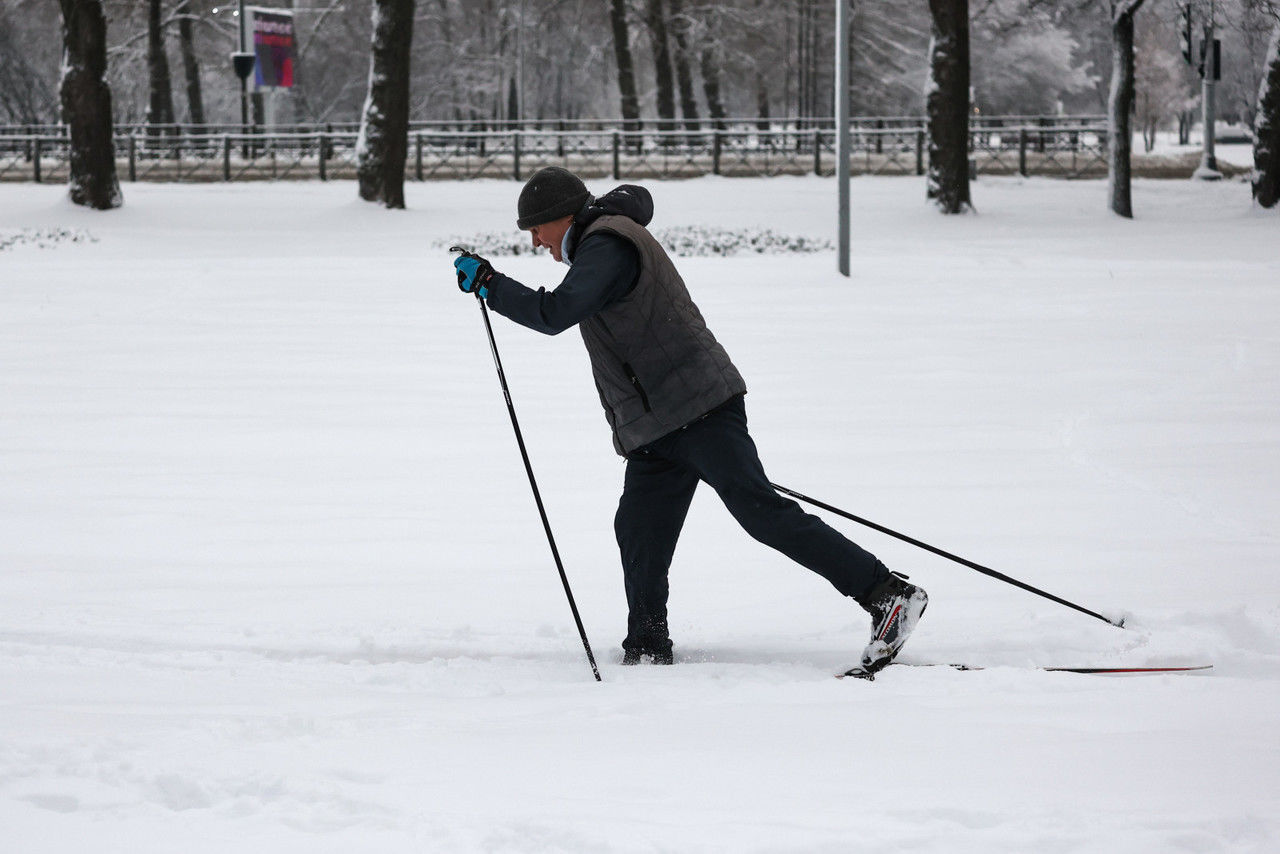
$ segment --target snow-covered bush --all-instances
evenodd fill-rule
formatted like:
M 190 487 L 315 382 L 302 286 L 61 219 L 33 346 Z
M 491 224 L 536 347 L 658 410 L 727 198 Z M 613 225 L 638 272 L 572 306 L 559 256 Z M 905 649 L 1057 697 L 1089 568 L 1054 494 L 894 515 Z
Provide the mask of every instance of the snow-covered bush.
M 63 243 L 98 242 L 96 238 L 83 229 L 63 227 L 44 228 L 0 229 L 0 252 L 24 245 L 43 249 L 52 248 Z
M 781 234 L 766 228 L 750 228 L 734 229 L 704 226 L 659 228 L 653 231 L 655 238 L 673 255 L 686 257 L 747 255 L 754 254 L 799 254 L 831 251 L 833 247 L 831 240 L 809 236 Z M 529 255 L 535 252 L 527 235 L 523 233 L 499 232 L 485 232 L 463 237 L 456 237 L 435 242 L 438 249 L 460 244 L 476 254 L 496 256 Z

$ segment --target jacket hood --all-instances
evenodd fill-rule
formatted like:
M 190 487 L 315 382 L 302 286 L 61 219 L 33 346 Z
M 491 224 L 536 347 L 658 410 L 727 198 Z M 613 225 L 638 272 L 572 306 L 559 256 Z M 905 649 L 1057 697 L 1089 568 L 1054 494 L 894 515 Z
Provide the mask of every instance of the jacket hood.
M 588 204 L 575 216 L 569 255 L 571 259 L 581 235 L 599 218 L 606 215 L 619 215 L 627 217 L 642 226 L 647 226 L 652 219 L 654 211 L 652 196 L 648 190 L 638 185 L 623 184 L 595 199 Z

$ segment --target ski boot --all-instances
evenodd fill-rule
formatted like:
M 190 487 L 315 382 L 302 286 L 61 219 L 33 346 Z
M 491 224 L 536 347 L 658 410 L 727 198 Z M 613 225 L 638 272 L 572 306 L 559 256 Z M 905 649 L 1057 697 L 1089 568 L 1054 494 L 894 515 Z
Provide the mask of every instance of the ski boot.
M 862 655 L 860 669 L 862 678 L 871 678 L 895 658 L 909 637 L 927 607 L 928 597 L 924 590 L 907 582 L 907 575 L 891 571 L 884 580 L 878 583 L 868 592 L 865 605 L 872 615 L 872 636 Z

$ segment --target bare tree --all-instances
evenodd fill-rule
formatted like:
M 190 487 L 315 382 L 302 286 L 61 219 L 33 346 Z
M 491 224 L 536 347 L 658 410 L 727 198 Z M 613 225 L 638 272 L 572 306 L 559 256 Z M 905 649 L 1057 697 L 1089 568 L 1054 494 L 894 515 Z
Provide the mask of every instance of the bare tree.
M 859 0 L 852 8 L 851 71 L 852 82 L 851 107 L 855 112 L 884 115 L 917 112 L 920 104 L 920 67 L 927 59 L 931 27 L 929 14 L 922 4 Z
M 203 125 L 205 120 L 199 64 L 195 46 L 193 17 L 190 11 L 190 0 L 180 0 L 177 10 L 178 17 L 180 50 L 183 64 L 188 104 L 188 120 L 195 125 Z
M 765 77 L 761 72 L 756 74 L 756 85 L 757 129 L 763 132 L 771 131 L 770 102 L 770 95 Z
M 675 94 L 671 60 L 671 50 L 668 36 L 666 11 L 662 0 L 646 0 L 646 21 L 651 37 L 655 74 L 657 110 L 659 118 L 658 126 L 660 130 L 673 130 L 675 126 Z
M 1078 37 L 1063 26 L 1058 14 L 1063 0 L 985 0 L 974 8 L 970 24 L 971 83 L 974 93 L 972 109 L 990 114 L 1027 113 L 1052 114 L 1061 99 L 1089 89 L 1093 82 L 1085 67 L 1076 58 L 1079 42 Z
M 675 41 L 674 62 L 682 115 L 686 128 L 695 131 L 700 130 L 699 113 L 694 90 L 693 76 L 690 63 L 691 50 L 690 37 L 691 22 L 683 11 L 682 0 L 668 0 L 670 27 Z
M 1280 202 L 1280 21 L 1276 21 L 1266 56 L 1263 75 L 1259 87 L 1255 125 L 1254 156 L 1255 171 L 1252 184 L 1252 196 L 1263 208 L 1270 208 Z
M 53 123 L 56 119 L 58 106 L 56 70 L 58 66 L 58 38 L 59 14 L 57 6 L 43 3 L 26 6 L 20 3 L 0 4 L 0 120 L 25 124 Z
M 718 44 L 713 34 L 710 21 L 715 19 L 713 12 L 703 24 L 703 39 L 699 52 L 699 69 L 703 84 L 703 91 L 709 115 L 717 130 L 724 130 L 726 114 L 721 92 L 721 61 Z
M 1134 17 L 1144 0 L 1111 0 L 1112 72 L 1108 109 L 1109 115 L 1108 140 L 1108 168 L 1110 209 L 1121 217 L 1132 218 L 1131 179 L 1132 116 L 1135 96 L 1134 35 Z
M 367 93 L 367 84 L 349 70 L 358 66 L 367 58 L 370 44 L 369 17 L 352 13 L 346 0 L 319 0 L 310 14 L 297 20 L 294 100 L 297 104 L 299 114 L 317 122 L 345 120 L 362 115 L 363 100 Z M 434 82 L 436 99 L 447 110 L 457 105 L 456 90 L 457 76 L 455 67 L 446 66 Z M 441 18 L 426 21 L 425 32 L 442 44 L 450 45 L 450 27 L 445 0 L 438 0 Z
M 374 0 L 370 78 L 357 145 L 359 194 L 363 200 L 383 202 L 387 208 L 404 208 L 404 169 L 407 156 L 410 76 L 410 53 L 414 15 L 414 0 Z
M 725 120 L 727 116 L 721 95 L 720 67 L 714 47 L 708 46 L 702 49 L 700 53 L 700 72 L 703 82 L 704 96 L 706 100 L 709 116 L 717 130 L 724 130 L 727 126 Z
M 1135 116 L 1145 151 L 1149 153 L 1155 147 L 1157 133 L 1189 105 L 1188 82 L 1184 79 L 1186 66 L 1182 58 L 1176 54 L 1177 35 L 1158 17 L 1149 14 L 1143 24 L 1135 33 L 1135 91 L 1136 103 Z
M 510 114 L 512 63 L 519 50 L 526 71 L 517 82 L 520 112 L 526 119 L 621 117 L 633 123 L 663 115 L 663 123 L 760 115 L 807 122 L 831 116 L 832 3 L 828 0 L 422 0 L 415 5 L 410 112 L 415 119 L 486 122 Z M 1103 110 L 1109 78 L 1109 16 L 1096 13 L 1108 0 L 971 0 L 971 84 L 984 111 L 1052 112 L 1060 99 L 1068 110 Z M 367 93 L 367 78 L 350 72 L 369 60 L 372 0 L 318 0 L 297 6 L 297 83 L 292 96 L 300 119 L 318 123 L 359 120 Z M 852 107 L 863 115 L 919 115 L 921 66 L 927 63 L 931 16 L 928 3 L 858 0 L 853 9 Z M 236 88 L 225 84 L 226 53 L 234 47 L 237 27 L 228 5 L 212 0 L 160 0 L 176 118 L 233 122 L 240 111 Z M 0 0 L 0 121 L 56 120 L 58 62 L 47 46 L 58 44 L 58 4 L 40 0 Z M 141 121 L 154 111 L 147 61 L 150 50 L 149 15 L 154 0 L 110 0 L 111 30 L 108 76 L 117 121 Z M 1252 105 L 1265 36 L 1247 68 L 1233 46 L 1221 91 L 1226 102 L 1227 72 L 1249 81 L 1248 103 Z M 1096 108 L 1074 90 L 1087 73 L 1087 83 L 1102 82 Z M 1266 0 L 1216 0 L 1220 9 Z M 661 23 L 666 39 L 653 38 L 650 20 Z M 769 105 L 760 110 L 761 76 Z
M 797 116 L 804 126 L 804 120 L 813 117 L 815 113 L 814 106 L 816 99 L 816 76 L 815 69 L 817 52 L 816 48 L 817 36 L 814 20 L 816 0 L 799 0 L 797 7 L 796 32 Z
M 106 23 L 100 0 L 60 0 L 63 18 L 64 61 L 60 92 L 63 114 L 70 131 L 70 165 L 69 188 L 70 198 L 75 204 L 103 210 L 119 207 L 123 202 L 115 167 L 111 102 L 111 92 L 104 79 L 106 67 Z
M 634 68 L 630 45 L 630 36 L 626 13 L 626 0 L 610 0 L 610 19 L 617 69 L 622 118 L 630 125 L 639 128 L 639 109 Z
M 963 213 L 971 208 L 968 165 L 970 73 L 968 0 L 928 0 L 934 24 L 930 52 L 930 74 L 925 103 L 928 120 L 929 156 L 927 196 L 945 214 Z
M 147 27 L 148 39 L 147 61 L 149 76 L 149 107 L 147 111 L 147 123 L 154 125 L 171 125 L 174 121 L 174 114 L 171 81 L 168 62 L 165 50 L 161 0 L 148 0 L 148 23 Z

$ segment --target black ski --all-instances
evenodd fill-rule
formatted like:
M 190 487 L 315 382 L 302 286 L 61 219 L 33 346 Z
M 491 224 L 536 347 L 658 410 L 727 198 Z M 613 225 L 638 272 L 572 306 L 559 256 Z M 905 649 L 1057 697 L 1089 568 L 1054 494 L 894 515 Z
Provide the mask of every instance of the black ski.
M 1214 665 L 1204 665 L 1095 667 L 1038 666 L 1030 669 L 1046 672 L 1061 672 L 1102 675 L 1130 675 L 1172 673 L 1179 673 L 1210 670 Z M 893 661 L 889 666 L 928 667 L 946 667 L 961 671 L 978 671 L 986 669 L 984 666 L 942 662 L 913 662 Z M 856 666 L 842 673 L 836 674 L 836 678 L 855 678 L 872 682 L 879 671 L 869 671 L 860 666 Z

